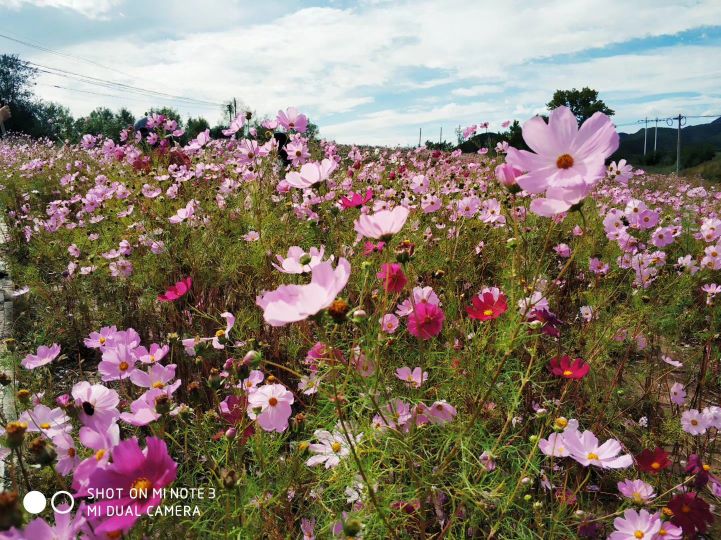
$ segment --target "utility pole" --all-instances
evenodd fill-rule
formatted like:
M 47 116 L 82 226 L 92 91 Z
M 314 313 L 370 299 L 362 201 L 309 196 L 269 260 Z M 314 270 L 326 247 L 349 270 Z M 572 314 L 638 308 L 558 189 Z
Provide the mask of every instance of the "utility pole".
M 442 140 L 442 125 L 440 128 L 439 142 L 439 146 L 441 144 Z
M 419 141 L 418 145 L 419 149 L 421 147 L 422 133 L 422 128 L 423 127 L 419 128 Z
M 658 116 L 656 119 L 655 117 L 655 122 L 654 141 L 654 154 L 656 154 L 657 148 L 657 139 L 658 121 L 659 121 Z
M 673 122 L 676 121 L 677 123 L 677 150 L 676 171 L 677 177 L 680 170 L 681 144 L 681 127 L 686 124 L 687 117 L 680 114 L 676 117 L 667 118 L 666 121 L 669 126 L 673 126 Z
M 643 154 L 644 156 L 646 155 L 647 147 L 647 132 L 648 118 L 646 117 L 644 121 L 645 125 L 644 130 L 644 150 Z

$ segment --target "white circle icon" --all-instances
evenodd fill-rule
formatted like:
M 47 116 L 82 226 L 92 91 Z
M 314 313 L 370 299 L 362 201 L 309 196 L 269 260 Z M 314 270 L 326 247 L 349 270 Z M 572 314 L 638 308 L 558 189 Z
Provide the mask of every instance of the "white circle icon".
M 42 512 L 46 507 L 47 502 L 46 498 L 42 492 L 36 491 L 30 491 L 24 496 L 23 501 L 23 505 L 26 511 L 32 514 L 38 514 Z
M 51 506 L 54 512 L 58 514 L 67 514 L 71 512 L 74 506 L 74 499 L 71 493 L 64 491 L 58 491 L 52 496 L 51 501 Z M 70 503 L 69 505 L 61 505 L 59 509 L 55 504 L 56 498 L 60 495 L 65 495 L 69 499 Z

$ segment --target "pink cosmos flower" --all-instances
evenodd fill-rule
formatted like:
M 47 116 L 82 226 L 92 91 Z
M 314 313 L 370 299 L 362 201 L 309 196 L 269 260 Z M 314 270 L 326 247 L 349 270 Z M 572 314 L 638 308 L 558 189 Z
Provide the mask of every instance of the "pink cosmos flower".
M 424 287 L 414 287 L 412 298 L 410 297 L 399 304 L 395 314 L 400 317 L 407 316 L 413 312 L 414 306 L 423 303 L 429 303 L 440 307 L 441 303 L 438 296 L 430 286 Z
M 384 315 L 382 319 L 380 320 L 381 328 L 386 333 L 390 334 L 394 333 L 397 329 L 399 325 L 399 321 L 397 317 L 393 314 L 388 314 Z
M 435 402 L 424 410 L 424 414 L 430 422 L 437 424 L 444 424 L 453 420 L 457 413 L 456 408 L 444 400 L 440 400 Z
M 423 368 L 417 367 L 412 370 L 406 366 L 396 369 L 396 377 L 414 388 L 420 388 L 424 382 L 428 379 L 428 373 L 421 369 Z
M 352 208 L 362 206 L 373 198 L 373 190 L 370 188 L 368 188 L 365 194 L 357 193 L 352 191 L 346 196 L 341 197 L 341 203 L 344 209 Z
M 300 133 L 304 133 L 307 129 L 308 125 L 308 120 L 306 116 L 302 114 L 294 107 L 288 107 L 285 111 L 279 110 L 277 116 L 277 123 L 287 130 L 294 130 Z
M 157 420 L 162 415 L 156 410 L 157 400 L 160 396 L 169 396 L 168 392 L 163 389 L 153 388 L 146 392 L 139 398 L 131 403 L 130 408 L 130 412 L 121 413 L 119 419 L 134 426 L 145 426 Z
M 40 346 L 35 354 L 28 354 L 21 362 L 22 367 L 26 369 L 34 369 L 48 364 L 54 360 L 60 354 L 61 348 L 59 344 L 53 344 L 49 347 L 43 345 Z
M 658 513 L 651 514 L 643 508 L 638 512 L 632 509 L 627 509 L 624 513 L 624 517 L 618 517 L 614 519 L 614 524 L 615 530 L 608 538 L 608 540 L 653 540 L 661 528 L 662 522 Z
M 535 153 L 509 147 L 506 162 L 511 165 L 527 172 L 516 180 L 520 187 L 530 193 L 545 193 L 545 198 L 535 199 L 531 204 L 531 210 L 539 215 L 552 216 L 568 210 L 586 196 L 599 180 L 606 176 L 605 159 L 618 148 L 619 137 L 609 117 L 599 111 L 585 121 L 579 130 L 576 118 L 568 107 L 563 106 L 551 111 L 548 124 L 539 116 L 530 119 L 523 126 L 523 139 Z
M 89 510 L 94 509 L 92 515 L 106 516 L 105 520 L 96 528 L 96 532 L 103 533 L 118 531 L 133 525 L 150 507 L 156 507 L 162 502 L 161 489 L 169 485 L 176 479 L 177 465 L 169 455 L 164 441 L 155 437 L 147 437 L 145 451 L 140 448 L 137 438 L 128 439 L 119 443 L 112 451 L 113 462 L 106 468 L 96 470 L 90 478 L 89 486 L 96 489 L 109 488 L 120 488 L 122 496 L 118 498 L 102 501 L 89 505 Z M 114 515 L 107 511 L 111 509 L 122 508 L 131 510 Z M 136 496 L 131 498 L 131 488 Z
M 280 255 L 276 255 L 279 264 L 272 263 L 272 266 L 283 273 L 292 274 L 299 274 L 311 272 L 312 268 L 323 262 L 324 250 L 324 245 L 319 248 L 311 247 L 307 253 L 301 248 L 297 246 L 293 246 L 288 249 L 287 255 L 285 258 Z M 333 255 L 328 260 L 333 260 Z
M 71 392 L 73 398 L 78 409 L 78 416 L 83 425 L 90 426 L 108 425 L 118 417 L 119 413 L 117 407 L 119 403 L 119 397 L 117 392 L 100 384 L 91 385 L 88 381 L 83 381 L 74 385 Z
M 336 162 L 327 158 L 319 162 L 312 162 L 306 163 L 301 167 L 300 172 L 290 171 L 285 178 L 285 182 L 291 186 L 301 189 L 305 189 L 328 179 L 335 170 L 337 166 Z
M 517 178 L 523 174 L 523 171 L 508 163 L 504 163 L 495 167 L 495 176 L 502 185 L 509 188 L 517 184 Z
M 600 445 L 596 436 L 590 431 L 579 432 L 579 431 L 564 432 L 564 440 L 569 451 L 569 456 L 585 467 L 591 465 L 602 468 L 625 468 L 630 467 L 633 463 L 633 459 L 631 455 L 626 454 L 618 456 L 622 449 L 620 443 L 614 439 L 610 439 Z
M 140 346 L 135 349 L 134 354 L 142 363 L 149 364 L 153 364 L 163 359 L 169 352 L 169 345 L 160 345 L 153 342 L 148 350 L 145 346 Z
M 130 374 L 130 380 L 136 385 L 143 388 L 166 390 L 172 393 L 181 384 L 180 380 L 170 383 L 175 377 L 176 364 L 171 364 L 164 366 L 158 363 L 152 364 L 147 372 L 137 369 Z
M 247 393 L 251 393 L 255 391 L 257 386 L 262 383 L 265 377 L 261 371 L 257 370 L 251 370 L 248 377 L 241 382 L 238 387 L 243 389 Z
M 192 285 L 192 277 L 186 277 L 167 288 L 166 292 L 157 296 L 158 301 L 167 302 L 174 301 L 185 295 L 190 289 Z
M 242 129 L 245 123 L 245 113 L 241 112 L 232 120 L 230 125 L 228 129 L 222 130 L 223 135 L 229 137 L 233 136 L 236 133 Z
M 248 395 L 248 406 L 247 413 L 250 418 L 257 421 L 261 428 L 266 431 L 284 432 L 288 427 L 288 420 L 292 412 L 291 406 L 294 402 L 294 395 L 281 384 L 267 384 L 260 387 L 254 392 Z
M 681 418 L 681 425 L 683 430 L 691 435 L 696 436 L 705 434 L 709 426 L 708 418 L 696 409 L 689 409 L 691 410 L 684 411 Z
M 641 480 L 625 480 L 617 484 L 619 492 L 625 497 L 632 500 L 635 504 L 644 504 L 656 496 L 653 486 Z
M 66 433 L 61 433 L 56 435 L 51 439 L 57 453 L 57 462 L 54 469 L 60 474 L 64 476 L 69 474 L 73 471 L 80 461 L 76 451 L 74 440 L 70 434 Z
M 198 202 L 194 200 L 190 200 L 185 207 L 177 210 L 176 214 L 175 214 L 169 218 L 170 223 L 177 224 L 182 222 L 194 216 L 197 203 Z
M 565 457 L 569 456 L 569 452 L 566 446 L 563 433 L 551 433 L 547 439 L 540 439 L 538 443 L 540 449 L 543 454 L 554 457 Z
M 387 240 L 393 235 L 400 231 L 408 218 L 409 210 L 403 206 L 398 206 L 391 210 L 381 210 L 371 215 L 364 214 L 354 221 L 354 229 L 360 235 L 369 238 Z
M 391 293 L 396 293 L 401 292 L 407 283 L 407 279 L 400 264 L 398 263 L 385 263 L 381 266 L 381 270 L 377 274 L 378 279 L 382 280 L 384 290 Z
M 415 310 L 408 316 L 408 331 L 417 338 L 423 340 L 428 340 L 438 335 L 442 329 L 443 322 L 445 318 L 444 312 L 436 305 L 429 303 L 420 303 L 415 306 Z
M 105 382 L 124 379 L 130 376 L 134 369 L 137 359 L 134 353 L 135 347 L 129 347 L 124 343 L 118 343 L 113 346 L 105 349 L 102 354 L 102 360 L 98 365 L 98 371 Z
M 21 531 L 13 527 L 8 531 L 3 531 L 0 535 L 1 540 L 74 540 L 80 537 L 81 530 L 86 524 L 86 520 L 83 514 L 85 507 L 83 502 L 74 516 L 68 510 L 69 506 L 65 504 L 58 505 L 57 509 L 54 513 L 54 525 L 50 525 L 43 518 L 37 518 L 29 522 L 23 531 Z
M 686 392 L 683 385 L 680 383 L 676 382 L 671 386 L 670 393 L 670 400 L 675 404 L 680 406 L 684 404 L 686 396 Z
M 61 408 L 51 409 L 45 405 L 41 404 L 37 404 L 32 410 L 27 410 L 22 413 L 18 419 L 18 421 L 26 423 L 28 432 L 37 432 L 41 433 L 47 437 L 51 438 L 62 433 L 66 433 L 72 430 L 70 419 Z
M 340 258 L 337 267 L 333 269 L 331 262 L 326 261 L 312 268 L 312 278 L 310 283 L 306 285 L 284 285 L 273 291 L 264 293 L 256 299 L 256 304 L 264 310 L 264 320 L 272 326 L 283 326 L 289 323 L 303 320 L 328 307 L 347 283 L 350 275 L 350 263 L 344 258 Z

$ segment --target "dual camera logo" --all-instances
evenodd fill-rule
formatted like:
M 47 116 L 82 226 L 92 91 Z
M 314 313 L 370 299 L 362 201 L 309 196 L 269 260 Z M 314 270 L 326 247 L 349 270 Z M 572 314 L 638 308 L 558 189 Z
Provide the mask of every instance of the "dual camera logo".
M 66 491 L 59 491 L 54 493 L 50 500 L 50 504 L 54 512 L 58 514 L 66 514 L 72 511 L 75 503 L 72 494 Z M 30 491 L 23 497 L 23 505 L 26 511 L 32 514 L 39 514 L 47 507 L 47 500 L 44 494 L 39 491 Z M 60 506 L 56 506 L 57 502 Z

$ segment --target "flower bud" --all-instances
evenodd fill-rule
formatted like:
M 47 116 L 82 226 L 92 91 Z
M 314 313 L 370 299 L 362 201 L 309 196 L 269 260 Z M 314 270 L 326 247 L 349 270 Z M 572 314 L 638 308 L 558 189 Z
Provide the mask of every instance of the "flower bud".
M 20 447 L 22 445 L 26 431 L 28 427 L 28 424 L 24 422 L 14 421 L 7 424 L 5 434 L 7 446 L 12 449 Z
M 232 469 L 222 469 L 220 476 L 221 482 L 224 488 L 229 489 L 236 487 L 238 480 L 238 476 L 236 471 Z
M 4 491 L 0 493 L 0 531 L 4 531 L 14 527 L 21 527 L 23 519 L 22 513 L 18 504 L 19 500 L 18 493 L 16 492 Z
M 46 440 L 41 437 L 37 437 L 29 443 L 28 448 L 31 463 L 38 464 L 42 466 L 51 465 L 57 457 L 57 454 L 55 450 Z
M 346 536 L 351 537 L 356 537 L 361 531 L 362 523 L 356 518 L 350 518 L 343 522 L 343 531 Z

